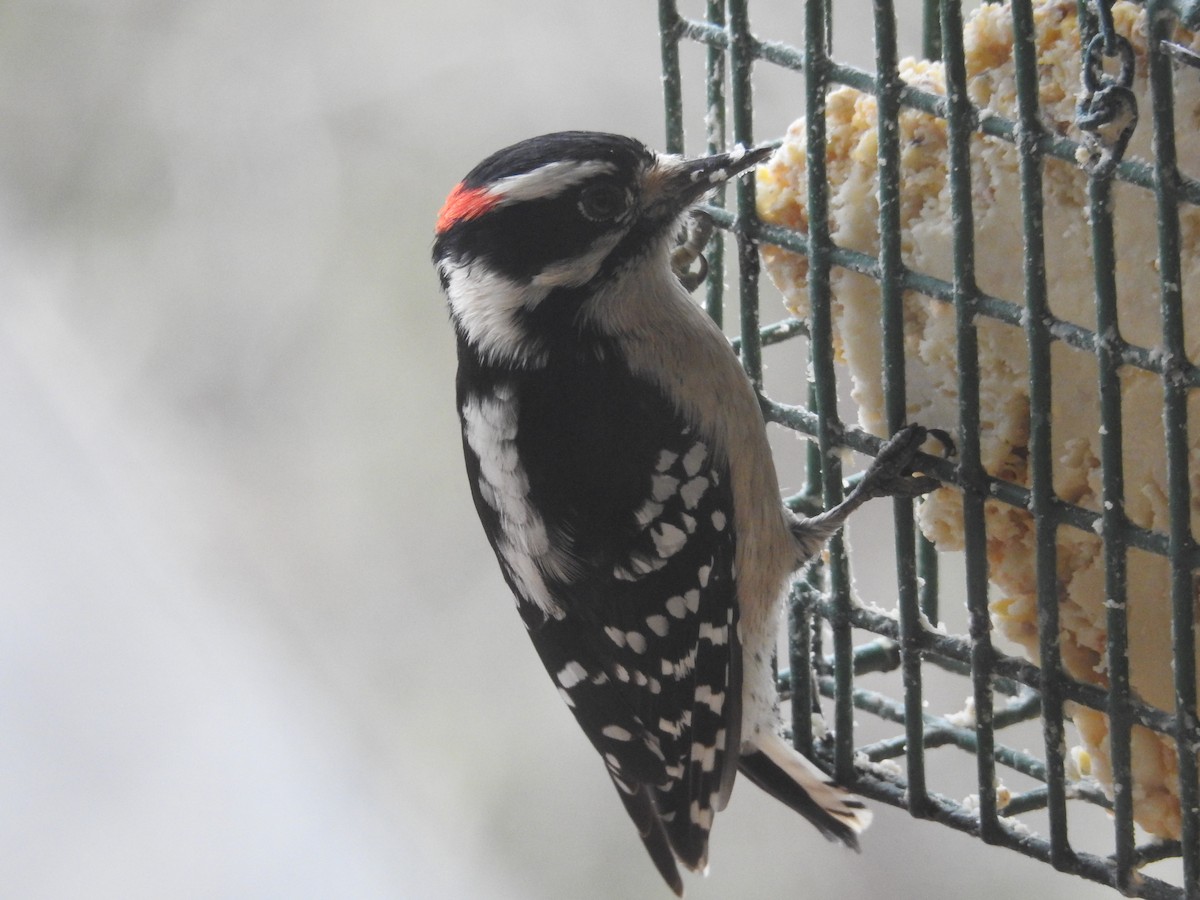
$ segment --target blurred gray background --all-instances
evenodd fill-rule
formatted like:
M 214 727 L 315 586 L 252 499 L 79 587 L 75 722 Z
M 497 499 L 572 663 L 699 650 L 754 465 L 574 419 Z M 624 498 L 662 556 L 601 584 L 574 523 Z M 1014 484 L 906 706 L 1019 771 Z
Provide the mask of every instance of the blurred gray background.
M 602 3 L 334 0 L 16 0 L 0 5 L 0 810 L 0 895 L 16 898 L 665 898 L 605 774 L 531 652 L 469 503 L 453 406 L 454 343 L 428 257 L 431 225 L 444 195 L 470 166 L 503 143 L 563 127 L 619 131 L 662 144 L 657 9 L 647 0 Z M 883 807 L 859 857 L 828 844 L 800 820 L 743 784 L 715 829 L 710 877 L 689 879 L 689 897 L 1010 897 L 1050 890 L 1060 897 L 1104 897 L 1107 891 Z M 759 137 L 779 134 L 802 107 L 801 82 L 765 73 L 759 93 Z M 839 3 L 838 57 L 870 65 L 869 2 Z M 754 23 L 765 37 L 801 42 L 802 5 L 761 2 Z M 967 773 L 959 796 L 970 792 L 971 760 L 947 753 L 946 765 Z M 969 690 L 962 682 L 934 702 L 956 709 Z M 851 535 L 861 541 L 889 519 L 885 508 Z M 906 13 L 904 51 L 916 51 L 917 20 Z

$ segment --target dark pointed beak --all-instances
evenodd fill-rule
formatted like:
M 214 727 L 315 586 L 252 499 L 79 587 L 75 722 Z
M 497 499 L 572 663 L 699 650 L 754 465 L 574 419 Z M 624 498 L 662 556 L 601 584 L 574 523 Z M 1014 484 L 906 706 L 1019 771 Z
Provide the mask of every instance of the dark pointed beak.
M 645 192 L 647 203 L 656 215 L 664 218 L 676 216 L 695 203 L 709 191 L 757 165 L 774 151 L 769 145 L 750 149 L 740 149 L 727 153 L 691 159 L 669 155 L 660 155 L 654 167 L 647 176 Z

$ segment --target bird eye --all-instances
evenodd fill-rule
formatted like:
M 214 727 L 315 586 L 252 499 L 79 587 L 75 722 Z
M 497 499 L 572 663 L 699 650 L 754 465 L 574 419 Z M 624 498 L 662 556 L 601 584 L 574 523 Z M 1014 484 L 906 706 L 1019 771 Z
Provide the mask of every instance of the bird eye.
M 579 209 L 585 217 L 593 221 L 602 222 L 618 218 L 628 207 L 629 199 L 626 191 L 617 185 L 610 183 L 599 183 L 584 187 L 579 196 Z

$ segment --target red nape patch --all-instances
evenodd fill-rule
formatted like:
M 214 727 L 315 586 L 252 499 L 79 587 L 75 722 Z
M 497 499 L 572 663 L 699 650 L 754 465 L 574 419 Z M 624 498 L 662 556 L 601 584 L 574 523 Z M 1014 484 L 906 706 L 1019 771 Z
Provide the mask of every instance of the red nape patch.
M 435 230 L 437 234 L 441 234 L 458 222 L 468 220 L 483 214 L 497 203 L 499 198 L 491 194 L 484 188 L 469 188 L 460 182 L 448 196 L 438 216 Z

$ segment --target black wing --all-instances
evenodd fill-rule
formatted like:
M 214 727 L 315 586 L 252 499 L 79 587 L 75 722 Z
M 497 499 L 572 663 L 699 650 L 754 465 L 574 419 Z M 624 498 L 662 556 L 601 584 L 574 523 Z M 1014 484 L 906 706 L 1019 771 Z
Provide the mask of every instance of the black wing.
M 539 654 L 583 730 L 601 755 L 658 868 L 674 888 L 679 882 L 667 846 L 688 868 L 704 867 L 713 810 L 723 805 L 735 773 L 740 721 L 740 657 L 736 639 L 735 539 L 731 490 L 724 462 L 655 389 L 639 381 L 610 356 L 599 352 L 587 360 L 460 387 L 468 471 L 480 514 Z M 496 495 L 501 474 L 527 487 L 526 503 Z M 492 409 L 491 439 L 477 436 L 485 407 Z M 512 421 L 486 404 L 503 396 Z M 515 532 L 531 529 L 546 541 Z

